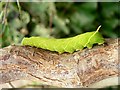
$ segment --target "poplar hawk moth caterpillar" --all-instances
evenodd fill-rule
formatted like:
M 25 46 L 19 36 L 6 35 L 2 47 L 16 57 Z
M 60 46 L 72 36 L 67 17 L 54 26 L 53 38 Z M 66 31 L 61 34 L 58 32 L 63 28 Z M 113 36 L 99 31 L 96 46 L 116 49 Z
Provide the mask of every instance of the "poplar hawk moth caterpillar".
M 62 53 L 66 52 L 71 53 L 73 53 L 75 51 L 81 50 L 85 47 L 90 48 L 88 49 L 92 48 L 93 44 L 99 44 L 99 45 L 104 43 L 104 39 L 100 33 L 98 32 L 101 26 L 99 26 L 96 31 L 88 32 L 72 37 L 59 39 L 51 38 L 36 37 L 24 38 L 23 37 L 22 44 L 23 45 L 25 45 L 34 46 L 38 48 L 47 49 L 45 50 L 55 51 L 61 54 Z

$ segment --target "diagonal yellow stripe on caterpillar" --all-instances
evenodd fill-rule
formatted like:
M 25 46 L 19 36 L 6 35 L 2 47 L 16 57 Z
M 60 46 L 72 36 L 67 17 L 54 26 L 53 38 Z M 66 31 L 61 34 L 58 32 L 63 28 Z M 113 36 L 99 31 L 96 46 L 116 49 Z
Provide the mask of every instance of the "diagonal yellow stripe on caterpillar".
M 92 33 L 94 34 L 90 36 L 92 37 L 90 37 L 87 42 L 84 46 L 85 48 L 86 46 L 90 41 L 91 39 L 100 29 L 101 27 L 101 25 L 100 25 L 95 32 L 96 33 Z

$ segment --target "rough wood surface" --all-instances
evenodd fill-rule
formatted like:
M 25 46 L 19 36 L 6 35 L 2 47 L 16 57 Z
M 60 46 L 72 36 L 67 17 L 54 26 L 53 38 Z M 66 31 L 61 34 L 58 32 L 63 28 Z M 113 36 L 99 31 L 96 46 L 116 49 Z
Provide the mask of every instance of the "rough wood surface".
M 81 51 L 75 52 L 72 54 L 65 53 L 63 54 L 59 54 L 55 52 L 51 52 L 46 50 L 40 49 L 34 47 L 26 46 L 22 46 L 14 45 L 6 47 L 2 49 L 0 49 L 0 84 L 6 83 L 17 80 L 32 80 L 36 81 L 36 80 L 44 84 L 61 87 L 75 87 L 73 88 L 82 87 L 88 87 L 102 80 L 113 77 L 118 77 L 120 72 L 119 73 L 120 64 L 118 54 L 119 56 L 119 52 L 118 52 L 120 45 L 119 43 L 120 39 L 106 39 L 106 43 L 105 44 L 100 46 L 96 45 L 91 49 L 85 49 Z

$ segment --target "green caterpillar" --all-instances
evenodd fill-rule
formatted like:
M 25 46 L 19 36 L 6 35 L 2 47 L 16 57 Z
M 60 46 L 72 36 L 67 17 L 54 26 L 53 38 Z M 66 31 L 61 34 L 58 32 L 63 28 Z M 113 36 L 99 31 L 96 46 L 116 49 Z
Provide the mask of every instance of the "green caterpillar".
M 100 33 L 97 31 L 99 30 L 101 26 L 99 26 L 97 30 L 92 32 L 89 32 L 75 36 L 73 37 L 60 39 L 50 38 L 37 37 L 23 38 L 22 43 L 22 45 L 27 45 L 34 46 L 39 48 L 46 49 L 51 51 L 55 51 L 61 54 L 62 53 L 66 52 L 71 53 L 73 53 L 75 51 L 81 50 L 85 47 L 90 48 L 88 49 L 92 48 L 93 44 L 97 44 L 98 43 L 99 45 L 104 43 L 104 39 Z

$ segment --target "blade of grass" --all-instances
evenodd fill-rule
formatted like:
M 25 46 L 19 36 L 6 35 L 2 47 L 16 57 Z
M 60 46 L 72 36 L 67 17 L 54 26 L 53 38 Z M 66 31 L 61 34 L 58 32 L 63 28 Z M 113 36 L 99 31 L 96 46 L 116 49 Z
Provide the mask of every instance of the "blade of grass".
M 16 0 L 17 2 L 18 10 L 19 8 L 20 17 L 21 19 L 21 7 L 19 1 L 20 0 Z

